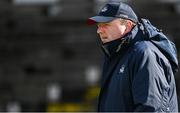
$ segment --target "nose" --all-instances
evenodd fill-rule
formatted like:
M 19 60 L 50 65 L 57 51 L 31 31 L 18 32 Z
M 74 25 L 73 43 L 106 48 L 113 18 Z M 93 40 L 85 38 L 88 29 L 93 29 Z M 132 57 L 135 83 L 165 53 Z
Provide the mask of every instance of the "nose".
M 103 33 L 101 32 L 103 31 L 101 26 L 98 26 L 97 31 L 98 35 L 99 33 Z

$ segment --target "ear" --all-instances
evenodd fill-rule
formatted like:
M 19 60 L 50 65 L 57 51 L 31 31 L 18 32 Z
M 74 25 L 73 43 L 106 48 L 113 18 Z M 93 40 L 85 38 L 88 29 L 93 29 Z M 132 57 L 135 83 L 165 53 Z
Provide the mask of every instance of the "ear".
M 131 31 L 133 27 L 133 22 L 132 22 L 129 20 L 127 20 L 126 27 L 126 31 L 127 33 Z

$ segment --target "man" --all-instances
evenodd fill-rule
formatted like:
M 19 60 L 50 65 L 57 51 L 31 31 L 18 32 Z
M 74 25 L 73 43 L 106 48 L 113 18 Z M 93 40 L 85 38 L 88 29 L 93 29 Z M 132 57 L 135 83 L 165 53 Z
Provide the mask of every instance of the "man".
M 175 82 L 174 75 L 177 71 L 178 67 L 178 62 L 176 56 L 176 49 L 173 43 L 167 39 L 165 35 L 152 25 L 148 20 L 144 19 L 138 19 L 138 18 L 130 6 L 124 3 L 120 2 L 109 2 L 103 7 L 97 16 L 92 17 L 87 20 L 88 24 L 97 24 L 97 32 L 99 35 L 102 42 L 102 48 L 105 54 L 105 60 L 103 70 L 103 75 L 101 87 L 101 91 L 99 97 L 98 111 L 103 112 L 139 112 L 137 111 L 146 112 L 178 112 L 178 108 Z

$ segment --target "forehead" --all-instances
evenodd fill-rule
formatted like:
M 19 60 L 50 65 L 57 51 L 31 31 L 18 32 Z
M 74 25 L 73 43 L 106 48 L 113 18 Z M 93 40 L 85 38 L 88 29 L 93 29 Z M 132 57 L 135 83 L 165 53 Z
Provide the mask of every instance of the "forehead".
M 120 19 L 117 18 L 117 19 L 112 20 L 110 23 L 120 23 Z
M 118 18 L 116 19 L 115 19 L 110 22 L 109 23 L 109 24 L 114 25 L 120 25 L 121 22 L 119 18 Z
M 96 24 L 99 25 L 110 25 L 119 24 L 120 23 L 120 19 L 115 19 L 109 22 L 104 22 L 100 23 L 102 22 Z

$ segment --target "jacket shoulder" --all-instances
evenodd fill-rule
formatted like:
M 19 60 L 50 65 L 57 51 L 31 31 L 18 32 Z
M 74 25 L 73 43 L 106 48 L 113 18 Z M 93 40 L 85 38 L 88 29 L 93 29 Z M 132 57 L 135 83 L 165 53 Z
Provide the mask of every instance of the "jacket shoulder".
M 133 45 L 132 50 L 133 54 L 136 55 L 137 54 L 139 56 L 141 54 L 147 53 L 145 54 L 152 52 L 152 48 L 155 48 L 149 43 L 151 42 L 145 41 L 139 41 L 141 42 L 137 42 Z
M 136 43 L 135 43 L 132 50 L 132 59 L 130 60 L 134 60 L 134 61 L 139 63 L 144 61 L 147 60 L 151 62 L 158 63 L 160 62 L 158 61 L 164 62 L 162 63 L 168 66 L 169 66 L 169 62 L 168 60 L 156 46 L 149 41 L 141 41 Z

